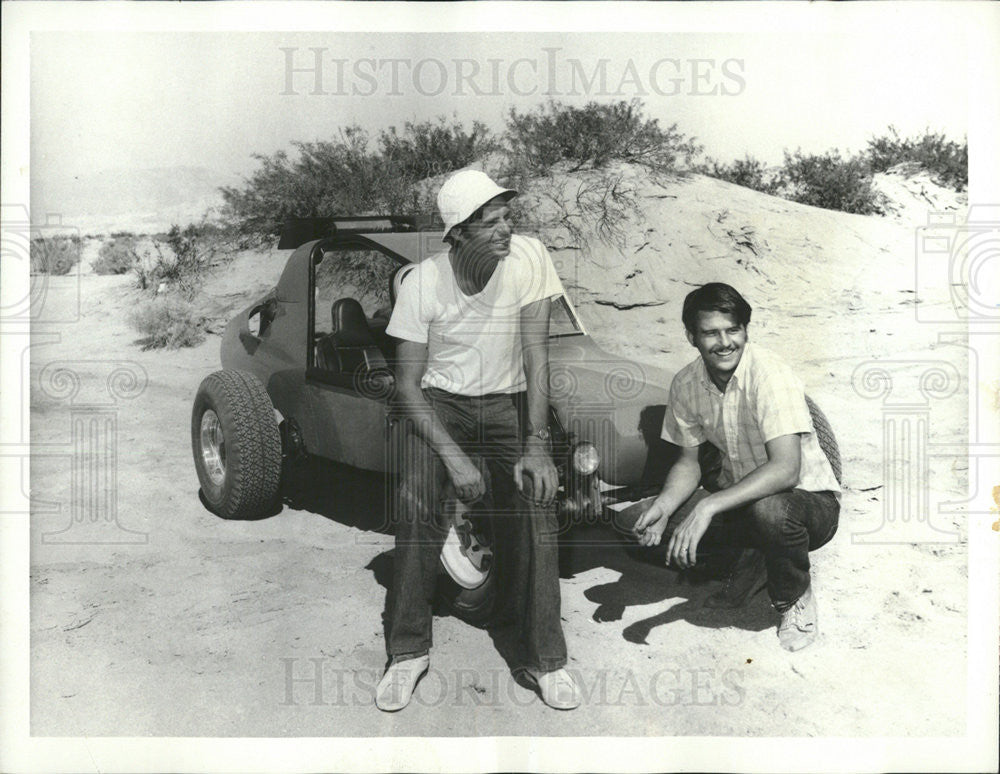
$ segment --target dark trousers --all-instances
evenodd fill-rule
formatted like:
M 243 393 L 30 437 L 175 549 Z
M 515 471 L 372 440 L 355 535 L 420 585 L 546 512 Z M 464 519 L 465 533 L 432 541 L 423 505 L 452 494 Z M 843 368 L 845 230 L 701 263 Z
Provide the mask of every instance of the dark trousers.
M 718 514 L 713 520 L 698 546 L 696 564 L 716 565 L 733 560 L 743 548 L 755 548 L 764 554 L 767 571 L 767 590 L 773 604 L 780 611 L 790 607 L 810 586 L 810 567 L 809 552 L 826 544 L 835 534 L 838 526 L 840 505 L 834 492 L 810 492 L 799 488 L 766 497 L 740 508 Z M 674 531 L 698 502 L 710 493 L 700 488 L 669 520 L 660 544 L 666 545 Z
M 566 665 L 567 656 L 560 618 L 560 594 L 558 568 L 557 521 L 554 507 L 541 508 L 519 493 L 513 481 L 513 466 L 522 454 L 521 416 L 516 395 L 458 396 L 433 388 L 424 392 L 436 414 L 452 438 L 483 471 L 491 491 L 494 538 L 494 570 L 497 574 L 499 615 L 510 617 L 518 628 L 524 666 L 547 672 Z M 448 528 L 437 520 L 449 476 L 437 454 L 417 433 L 408 420 L 400 418 L 394 429 L 393 453 L 402 474 L 392 503 L 396 525 L 393 587 L 390 592 L 387 649 L 391 657 L 425 653 L 432 644 L 432 602 L 440 566 L 439 556 Z

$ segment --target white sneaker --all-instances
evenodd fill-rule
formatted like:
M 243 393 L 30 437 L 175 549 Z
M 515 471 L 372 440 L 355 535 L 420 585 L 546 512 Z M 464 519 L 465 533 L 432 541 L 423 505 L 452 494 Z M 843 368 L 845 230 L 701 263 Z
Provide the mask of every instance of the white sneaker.
M 535 682 L 544 703 L 555 709 L 564 710 L 571 710 L 580 706 L 581 702 L 579 689 L 574 679 L 563 667 L 549 672 L 541 672 L 531 669 L 525 669 L 526 674 Z
M 390 664 L 377 686 L 375 700 L 376 707 L 382 711 L 393 712 L 403 709 L 409 702 L 415 687 L 419 680 L 427 671 L 429 667 L 429 655 L 424 655 L 419 657 L 400 661 Z
M 789 608 L 781 614 L 781 621 L 777 632 L 780 644 L 786 650 L 794 652 L 803 649 L 814 641 L 818 634 L 818 613 L 815 599 L 809 586 L 803 595 Z

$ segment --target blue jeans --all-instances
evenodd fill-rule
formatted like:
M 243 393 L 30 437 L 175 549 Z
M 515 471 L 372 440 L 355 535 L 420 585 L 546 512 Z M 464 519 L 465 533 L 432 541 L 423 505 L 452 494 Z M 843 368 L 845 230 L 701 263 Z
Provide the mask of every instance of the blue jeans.
M 712 521 L 697 549 L 696 563 L 713 564 L 721 557 L 733 560 L 743 548 L 755 548 L 764 554 L 767 570 L 767 590 L 773 604 L 780 612 L 788 608 L 803 595 L 810 585 L 810 567 L 809 552 L 826 544 L 834 535 L 838 527 L 840 504 L 833 491 L 812 492 L 796 488 L 771 495 L 736 509 L 718 514 Z M 673 532 L 698 502 L 710 493 L 700 488 L 669 519 L 661 543 L 667 544 Z
M 478 397 L 460 396 L 431 388 L 424 392 L 440 422 L 470 458 L 486 470 L 495 512 L 491 513 L 494 532 L 494 570 L 497 574 L 499 611 L 511 618 L 518 628 L 524 666 L 547 672 L 566 665 L 567 651 L 561 626 L 557 536 L 558 526 L 554 507 L 542 508 L 518 492 L 513 480 L 513 466 L 522 454 L 523 411 L 519 411 L 519 395 L 497 394 Z M 448 475 L 439 457 L 414 429 L 409 418 L 400 418 L 393 430 L 393 449 L 402 471 L 393 502 L 396 540 L 393 583 L 389 598 L 387 648 L 390 657 L 418 655 L 428 651 L 432 642 L 432 605 L 439 568 L 440 551 L 448 529 L 437 520 Z

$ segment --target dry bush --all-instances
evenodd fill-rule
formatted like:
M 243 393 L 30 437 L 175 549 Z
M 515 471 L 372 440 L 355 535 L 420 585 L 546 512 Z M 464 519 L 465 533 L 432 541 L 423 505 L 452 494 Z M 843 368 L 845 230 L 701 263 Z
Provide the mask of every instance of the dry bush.
M 37 235 L 31 238 L 29 246 L 30 269 L 31 273 L 41 273 L 53 275 L 66 275 L 80 262 L 80 240 L 77 235 L 67 236 L 62 235 L 44 236 Z
M 530 174 L 544 173 L 556 165 L 565 162 L 569 173 L 586 169 L 600 169 L 618 161 L 641 165 L 656 173 L 675 172 L 681 159 L 688 165 L 701 151 L 701 147 L 678 131 L 676 123 L 663 130 L 657 119 L 644 118 L 642 100 L 635 99 L 630 102 L 622 101 L 610 104 L 591 102 L 580 108 L 551 100 L 532 111 L 520 113 L 514 108 L 509 111 L 505 138 L 512 169 Z
M 455 116 L 450 124 L 445 117 L 441 117 L 435 122 L 427 121 L 419 123 L 406 122 L 402 131 L 393 126 L 379 134 L 378 142 L 381 158 L 388 168 L 396 171 L 402 178 L 410 183 L 448 173 L 474 163 L 499 148 L 498 142 L 485 124 L 475 120 L 469 130 Z
M 636 180 L 615 169 L 601 169 L 562 180 L 552 176 L 537 178 L 531 183 L 528 196 L 514 200 L 517 218 L 532 230 L 544 231 L 553 227 L 566 230 L 570 243 L 584 250 L 595 235 L 607 245 L 624 248 L 629 238 L 628 222 L 632 216 L 642 214 Z M 541 211 L 553 213 L 545 222 L 532 220 L 532 212 L 539 210 L 535 202 L 542 204 Z
M 98 275 L 117 275 L 124 274 L 134 269 L 140 259 L 137 249 L 136 239 L 130 235 L 120 235 L 103 242 L 99 250 L 98 257 L 92 264 L 92 270 Z
M 129 324 L 143 335 L 142 346 L 143 350 L 162 348 L 176 349 L 182 347 L 195 346 L 205 340 L 205 318 L 199 314 L 191 302 L 182 298 L 164 295 L 149 299 L 143 299 L 129 315 L 128 320 Z
M 967 139 L 960 143 L 949 140 L 942 134 L 926 130 L 923 135 L 906 138 L 901 137 L 895 127 L 890 124 L 889 134 L 869 139 L 866 155 L 870 167 L 876 172 L 883 172 L 898 164 L 905 163 L 917 164 L 930 172 L 938 184 L 960 192 L 966 190 L 968 185 L 968 144 Z
M 836 149 L 823 154 L 803 154 L 800 150 L 790 155 L 786 150 L 784 163 L 781 173 L 781 182 L 786 198 L 808 205 L 862 215 L 885 214 L 886 197 L 873 187 L 872 171 L 866 160 L 861 157 L 842 158 Z
M 146 250 L 131 267 L 135 273 L 137 286 L 141 289 L 157 292 L 162 283 L 186 299 L 191 299 L 199 292 L 211 267 L 219 245 L 213 235 L 206 235 L 199 226 L 190 225 L 182 229 L 174 224 L 166 234 L 157 236 L 152 243 L 152 251 Z
M 728 164 L 710 158 L 695 168 L 697 172 L 754 190 L 812 206 L 858 214 L 885 214 L 885 197 L 873 187 L 872 169 L 863 156 L 842 157 L 837 149 L 821 154 L 805 154 L 798 150 L 793 153 L 786 151 L 783 165 L 772 172 L 760 161 L 748 155 Z
M 743 159 L 738 159 L 728 164 L 709 158 L 702 164 L 698 165 L 695 169 L 699 173 L 768 194 L 779 195 L 781 186 L 780 172 L 771 172 L 764 163 L 747 154 Z
M 392 126 L 374 139 L 358 125 L 342 128 L 333 139 L 313 142 L 293 142 L 294 156 L 283 150 L 270 156 L 254 155 L 260 166 L 240 188 L 223 188 L 224 216 L 229 226 L 239 239 L 249 243 L 278 234 L 283 224 L 291 217 L 405 213 L 418 211 L 428 203 L 418 187 L 421 180 L 465 167 L 493 150 L 497 144 L 488 129 L 476 121 L 469 130 L 456 119 L 440 119 L 436 122 L 406 123 L 401 131 Z
M 586 250 L 594 235 L 607 245 L 623 248 L 629 239 L 629 219 L 641 216 L 640 182 L 663 183 L 666 178 L 677 176 L 701 151 L 701 147 L 678 131 L 676 124 L 663 129 L 656 119 L 645 118 L 641 99 L 606 104 L 591 102 L 581 108 L 553 101 L 522 114 L 513 108 L 508 115 L 500 177 L 508 186 L 535 194 L 512 203 L 516 217 L 536 230 L 565 229 L 571 242 Z M 531 197 L 555 215 L 549 223 L 533 222 Z

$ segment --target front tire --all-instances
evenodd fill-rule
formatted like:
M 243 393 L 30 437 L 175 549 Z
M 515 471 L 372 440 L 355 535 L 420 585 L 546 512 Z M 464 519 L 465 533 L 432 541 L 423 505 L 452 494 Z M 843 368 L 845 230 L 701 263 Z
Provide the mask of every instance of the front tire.
M 195 398 L 191 426 L 193 455 L 203 497 L 210 510 L 225 519 L 254 519 L 266 515 L 272 507 L 279 492 L 282 462 L 281 438 L 271 401 L 262 383 L 251 373 L 235 370 L 220 370 L 203 379 Z
M 442 575 L 439 580 L 439 597 L 450 612 L 456 617 L 474 626 L 485 627 L 493 621 L 494 608 L 496 604 L 497 588 L 495 572 L 491 572 L 486 581 L 480 586 L 474 589 L 462 588 L 446 575 Z

